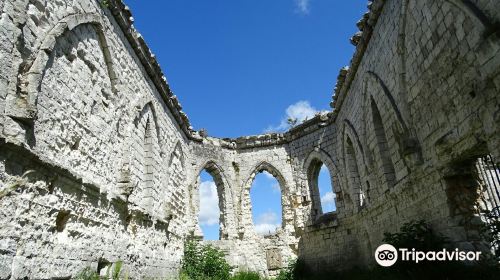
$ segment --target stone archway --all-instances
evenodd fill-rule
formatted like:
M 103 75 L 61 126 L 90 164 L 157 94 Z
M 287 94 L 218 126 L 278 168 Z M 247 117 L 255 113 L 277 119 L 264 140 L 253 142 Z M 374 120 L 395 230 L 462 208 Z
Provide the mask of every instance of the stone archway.
M 199 233 L 198 213 L 200 208 L 200 202 L 198 193 L 199 189 L 199 177 L 202 171 L 204 170 L 211 175 L 215 183 L 219 202 L 220 216 L 219 218 L 220 228 L 219 240 L 231 240 L 236 238 L 237 219 L 234 215 L 234 207 L 232 190 L 228 180 L 227 179 L 224 174 L 224 170 L 213 160 L 209 160 L 198 167 L 196 173 L 196 177 L 189 187 L 189 198 L 190 196 L 189 211 L 193 223 L 191 227 L 191 231 L 195 238 L 200 238 Z
M 338 176 L 338 169 L 328 153 L 320 149 L 314 149 L 309 155 L 304 162 L 303 168 L 306 178 L 307 178 L 306 191 L 309 195 L 309 214 L 310 222 L 313 223 L 319 219 L 323 215 L 317 179 L 322 165 L 323 165 L 327 168 L 330 175 L 330 179 L 333 193 L 335 194 L 335 204 L 336 208 L 335 213 L 340 213 L 342 214 L 345 208 L 344 197 Z
M 265 161 L 262 161 L 255 166 L 249 174 L 249 175 L 242 187 L 240 195 L 240 213 L 241 221 L 239 229 L 240 239 L 245 234 L 257 235 L 256 234 L 252 217 L 252 205 L 250 197 L 250 191 L 253 182 L 257 174 L 265 171 L 272 175 L 278 182 L 281 194 L 282 224 L 281 228 L 284 229 L 289 225 L 293 223 L 293 210 L 291 207 L 290 195 L 288 189 L 288 183 L 280 171 L 273 165 Z

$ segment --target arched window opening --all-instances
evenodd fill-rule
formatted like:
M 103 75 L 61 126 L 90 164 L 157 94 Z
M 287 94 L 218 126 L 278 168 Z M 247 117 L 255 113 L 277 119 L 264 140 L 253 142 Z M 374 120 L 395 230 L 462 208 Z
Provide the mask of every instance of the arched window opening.
M 393 163 L 390 155 L 390 151 L 387 139 L 385 132 L 385 128 L 383 124 L 382 118 L 375 102 L 372 97 L 371 102 L 371 107 L 373 122 L 373 126 L 375 135 L 375 139 L 380 159 L 379 165 L 385 179 L 389 188 L 394 186 L 395 182 L 395 171 Z
M 359 173 L 357 160 L 355 151 L 351 140 L 348 136 L 346 140 L 345 153 L 345 158 L 348 177 L 349 188 L 353 191 L 353 194 L 355 198 L 358 207 L 364 206 L 366 198 L 365 194 L 361 187 L 360 177 Z
M 198 220 L 202 231 L 204 240 L 220 240 L 220 216 L 219 197 L 216 184 L 214 179 L 207 171 L 203 170 L 200 174 L 199 181 L 199 200 L 200 204 L 198 216 Z
M 145 130 L 143 146 L 144 157 L 143 174 L 143 178 L 144 184 L 146 189 L 152 188 L 153 184 L 154 176 L 153 168 L 154 170 L 153 159 L 153 148 L 151 128 L 150 120 L 148 119 L 146 123 Z
M 271 173 L 264 171 L 257 174 L 254 179 L 250 189 L 250 196 L 252 208 L 252 217 L 255 230 L 260 235 L 266 236 L 275 234 L 278 229 L 282 227 L 282 213 L 281 188 L 277 179 L 271 174 Z
M 313 202 L 313 213 L 314 218 L 317 218 L 324 213 L 332 212 L 337 210 L 336 203 L 336 195 L 332 183 L 332 177 L 326 165 L 319 160 L 313 160 L 309 168 L 309 185 L 311 189 L 311 198 Z
M 335 194 L 333 191 L 333 187 L 331 182 L 331 176 L 326 165 L 322 164 L 319 174 L 318 179 L 318 185 L 321 201 L 322 212 L 325 213 L 336 211 Z

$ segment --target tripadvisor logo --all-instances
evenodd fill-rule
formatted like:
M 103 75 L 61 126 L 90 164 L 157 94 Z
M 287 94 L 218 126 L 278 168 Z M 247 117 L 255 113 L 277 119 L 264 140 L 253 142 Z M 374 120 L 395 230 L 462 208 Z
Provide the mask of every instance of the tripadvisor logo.
M 379 246 L 375 252 L 375 258 L 378 264 L 385 267 L 389 267 L 395 264 L 398 258 L 398 253 L 395 247 L 389 244 L 383 244 Z
M 480 251 L 459 251 L 459 249 L 451 250 L 444 249 L 437 251 L 418 251 L 414 249 L 400 248 L 398 250 L 393 246 L 389 244 L 382 244 L 375 250 L 375 259 L 378 264 L 385 267 L 389 267 L 393 265 L 397 262 L 398 258 L 402 261 L 408 261 L 417 263 L 423 261 L 478 261 L 481 253 Z

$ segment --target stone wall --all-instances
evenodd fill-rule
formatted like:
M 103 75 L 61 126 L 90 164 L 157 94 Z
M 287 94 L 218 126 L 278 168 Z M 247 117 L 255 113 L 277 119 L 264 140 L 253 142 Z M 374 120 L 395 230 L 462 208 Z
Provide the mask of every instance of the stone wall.
M 0 61 L 3 65 L 0 78 L 0 224 L 0 279 L 30 279 L 69 278 L 87 265 L 101 271 L 121 259 L 132 278 L 174 276 L 179 268 L 184 240 L 199 237 L 199 174 L 204 169 L 214 177 L 220 201 L 221 240 L 210 242 L 226 251 L 229 262 L 239 268 L 274 275 L 290 258 L 300 257 L 315 270 L 373 265 L 372 255 L 386 231 L 394 231 L 409 220 L 426 219 L 438 231 L 446 235 L 461 248 L 487 250 L 477 235 L 478 197 L 485 182 L 478 181 L 471 167 L 477 158 L 489 154 L 499 163 L 500 61 L 500 2 L 493 0 L 449 0 L 445 1 L 381 0 L 370 2 L 369 11 L 358 24 L 360 31 L 350 39 L 357 48 L 349 67 L 341 69 L 334 92 L 333 111 L 319 115 L 285 133 L 223 139 L 207 137 L 193 130 L 176 97 L 170 90 L 158 64 L 132 23 L 130 11 L 119 1 L 111 1 L 107 8 L 92 0 L 77 1 L 0 0 Z M 281 188 L 283 225 L 274 236 L 264 237 L 256 234 L 252 221 L 249 190 L 255 175 L 265 170 L 277 178 Z M 337 210 L 331 213 L 322 213 L 315 177 L 321 164 L 325 164 L 331 175 Z
M 202 143 L 193 143 L 190 153 L 192 157 L 190 166 L 194 167 L 192 177 L 196 178 L 203 169 L 209 172 L 214 178 L 217 188 L 221 213 L 221 242 L 214 241 L 210 243 L 224 249 L 229 247 L 230 260 L 241 269 L 273 274 L 286 263 L 288 259 L 296 256 L 298 248 L 298 237 L 296 230 L 301 228 L 301 209 L 295 202 L 297 192 L 288 150 L 286 145 L 248 149 L 227 149 L 225 141 L 206 137 Z M 253 226 L 250 196 L 250 188 L 256 174 L 266 170 L 276 178 L 281 188 L 282 218 L 282 226 L 277 232 L 275 236 L 265 237 L 257 234 Z M 279 250 L 279 256 L 283 261 L 276 265 L 268 267 L 266 259 L 268 254 L 272 254 Z M 190 189 L 192 194 L 198 194 L 198 182 L 192 179 Z M 196 232 L 197 217 L 193 216 L 192 232 Z M 193 205 L 197 205 L 200 201 L 193 195 Z M 190 213 L 197 213 L 195 208 Z
M 107 266 L 119 260 L 123 261 L 132 278 L 175 275 L 179 267 L 186 231 L 187 215 L 186 152 L 189 142 L 197 136 L 188 131 L 177 100 L 168 87 L 143 41 L 128 20 L 130 16 L 122 4 L 113 2 L 108 9 L 96 1 L 17 1 L 2 1 L 1 30 L 2 87 L 0 91 L 1 109 L 1 196 L 0 220 L 4 226 L 0 229 L 1 245 L 0 279 L 69 277 L 87 266 L 106 272 Z
M 499 1 L 373 1 L 369 12 L 358 25 L 362 31 L 354 37 L 353 43 L 358 46 L 351 66 L 341 71 L 334 101 L 333 125 L 290 142 L 301 148 L 290 156 L 302 164 L 314 147 L 307 142 L 316 144 L 318 150 L 333 161 L 334 186 L 338 201 L 337 222 L 308 227 L 300 242 L 299 255 L 314 268 L 334 267 L 340 268 L 373 263 L 372 253 L 381 242 L 385 231 L 396 231 L 405 221 L 425 219 L 438 231 L 448 236 L 459 248 L 486 250 L 477 233 L 478 199 L 466 201 L 465 184 L 467 192 L 479 193 L 484 183 L 478 182 L 470 172 L 465 170 L 478 157 L 491 153 L 498 164 L 499 156 L 500 43 L 499 33 L 500 9 Z M 457 214 L 455 209 L 463 209 L 466 203 L 466 213 Z M 359 194 L 364 196 L 363 206 L 359 200 Z

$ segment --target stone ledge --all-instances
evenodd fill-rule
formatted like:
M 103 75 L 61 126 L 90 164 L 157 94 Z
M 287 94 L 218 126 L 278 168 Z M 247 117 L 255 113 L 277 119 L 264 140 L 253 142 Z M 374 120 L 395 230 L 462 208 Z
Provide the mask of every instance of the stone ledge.
M 299 138 L 329 125 L 333 122 L 333 116 L 338 113 L 334 112 L 329 112 L 327 113 L 321 113 L 310 119 L 298 125 L 283 133 L 270 133 L 258 135 L 244 136 L 236 138 L 221 138 L 223 139 L 208 137 L 204 137 L 202 142 L 210 143 L 223 148 L 235 150 L 240 150 L 265 147 L 282 145 L 287 144 Z

